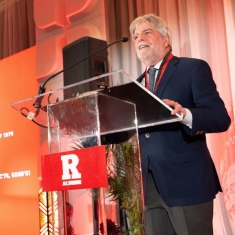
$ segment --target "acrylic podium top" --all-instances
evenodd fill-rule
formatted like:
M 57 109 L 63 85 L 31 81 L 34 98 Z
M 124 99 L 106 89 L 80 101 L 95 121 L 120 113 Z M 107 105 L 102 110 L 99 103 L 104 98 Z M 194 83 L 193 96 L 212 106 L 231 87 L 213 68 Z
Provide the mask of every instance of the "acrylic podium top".
M 52 124 L 48 122 L 48 109 L 57 109 L 57 111 L 63 107 L 64 110 L 67 105 L 71 112 L 71 104 L 75 102 L 74 100 L 80 99 L 86 97 L 94 96 L 107 97 L 101 100 L 111 99 L 113 104 L 113 105 L 107 105 L 108 109 L 102 109 L 102 114 L 105 112 L 109 113 L 119 107 L 118 105 L 114 105 L 115 100 L 120 100 L 124 102 L 126 106 L 130 105 L 131 108 L 134 103 L 137 115 L 137 119 L 132 121 L 136 122 L 128 127 L 129 123 L 125 128 L 130 129 L 135 128 L 135 123 L 139 128 L 178 121 L 182 119 L 179 115 L 172 116 L 171 113 L 172 109 L 140 84 L 134 80 L 126 73 L 122 70 L 118 70 L 82 81 L 71 85 L 36 96 L 32 97 L 9 104 L 24 116 L 44 127 L 47 127 Z M 103 78 L 107 78 L 110 83 L 114 84 L 118 81 L 125 81 L 125 84 L 114 86 L 108 88 L 100 89 L 97 88 Z M 124 120 L 119 110 L 115 115 L 120 114 L 119 120 Z M 123 122 L 119 122 L 118 126 Z M 62 113 L 58 114 L 62 116 Z M 116 126 L 112 128 L 116 129 Z M 66 113 L 65 109 L 63 112 Z M 145 102 L 141 101 L 145 100 Z

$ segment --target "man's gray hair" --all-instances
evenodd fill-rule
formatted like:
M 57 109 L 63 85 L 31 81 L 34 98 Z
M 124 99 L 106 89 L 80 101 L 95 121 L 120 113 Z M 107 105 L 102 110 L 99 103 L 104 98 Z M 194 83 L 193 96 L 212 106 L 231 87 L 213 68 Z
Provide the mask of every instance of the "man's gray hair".
M 165 21 L 161 18 L 153 14 L 147 14 L 136 18 L 130 25 L 130 32 L 132 36 L 133 37 L 135 33 L 135 30 L 138 25 L 142 23 L 152 23 L 156 29 L 162 36 L 166 36 L 168 35 L 170 39 L 170 45 L 172 45 L 172 34 L 170 29 L 167 25 Z

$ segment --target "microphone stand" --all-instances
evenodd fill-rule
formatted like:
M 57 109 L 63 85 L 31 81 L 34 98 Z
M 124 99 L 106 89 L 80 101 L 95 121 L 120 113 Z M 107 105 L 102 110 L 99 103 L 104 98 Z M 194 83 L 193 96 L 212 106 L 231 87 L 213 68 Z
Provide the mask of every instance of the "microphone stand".
M 64 69 L 54 74 L 47 79 L 42 86 L 39 87 L 38 96 L 44 93 L 45 93 L 46 89 L 45 84 L 46 86 L 47 82 L 61 73 L 66 71 L 71 68 L 87 59 L 96 54 L 107 48 L 116 43 L 121 42 L 126 42 L 129 40 L 128 37 L 123 37 L 123 38 L 117 41 L 113 42 L 109 44 L 103 48 L 86 57 L 79 61 Z M 36 110 L 34 116 L 35 117 L 30 118 L 34 123 L 44 128 L 47 128 L 47 126 L 42 125 L 37 122 L 34 120 L 32 119 L 38 116 L 40 112 L 42 106 L 41 104 L 44 97 L 45 96 L 41 96 L 36 99 L 36 100 L 33 104 Z M 23 116 L 28 117 L 28 114 L 25 114 L 23 111 L 24 109 L 28 111 L 28 113 L 29 113 L 28 109 L 24 108 L 22 108 L 21 113 Z

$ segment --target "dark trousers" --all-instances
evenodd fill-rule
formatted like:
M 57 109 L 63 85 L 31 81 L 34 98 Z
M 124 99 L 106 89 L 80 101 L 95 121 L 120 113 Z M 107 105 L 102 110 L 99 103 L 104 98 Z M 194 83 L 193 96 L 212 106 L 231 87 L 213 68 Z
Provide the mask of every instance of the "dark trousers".
M 166 205 L 161 198 L 159 194 L 151 173 L 150 171 L 148 174 L 147 193 L 145 203 L 145 230 L 147 235 L 213 235 L 212 221 L 213 217 L 213 201 L 206 202 L 201 204 L 186 206 L 179 206 L 171 207 Z

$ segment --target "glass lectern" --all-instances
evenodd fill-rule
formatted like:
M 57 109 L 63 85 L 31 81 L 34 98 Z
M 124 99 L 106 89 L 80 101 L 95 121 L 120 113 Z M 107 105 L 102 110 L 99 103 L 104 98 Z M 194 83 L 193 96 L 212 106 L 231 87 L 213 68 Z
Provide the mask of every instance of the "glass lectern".
M 128 230 L 135 230 L 135 234 L 142 234 L 141 224 L 142 206 L 142 192 L 138 138 L 138 129 L 161 124 L 178 121 L 182 117 L 170 115 L 171 109 L 140 84 L 133 80 L 122 70 L 105 74 L 71 85 L 10 104 L 14 109 L 18 110 L 21 114 L 37 124 L 48 129 L 49 154 L 45 156 L 50 158 L 51 154 L 82 149 L 88 149 L 104 145 L 106 146 L 107 169 L 108 187 L 97 188 L 96 180 L 91 179 L 94 184 L 88 189 L 80 186 L 76 189 L 59 191 L 55 188 L 51 191 L 44 192 L 43 187 L 41 191 L 47 194 L 47 205 L 51 205 L 52 211 L 46 218 L 40 220 L 41 228 L 47 226 L 51 234 L 67 235 L 74 234 L 109 234 L 107 223 L 114 223 L 117 228 L 123 231 Z M 123 198 L 117 191 L 117 181 L 127 185 L 139 184 L 135 193 L 132 188 L 125 187 L 127 198 Z M 126 202 L 133 202 L 140 217 L 133 220 Z M 135 161 L 132 167 L 125 162 L 125 156 L 130 153 Z M 105 76 L 112 82 L 113 86 L 109 88 L 99 81 Z M 116 82 L 121 76 L 128 80 L 126 84 L 114 86 Z M 95 86 L 97 90 L 90 91 Z M 93 161 L 99 161 L 95 157 Z

